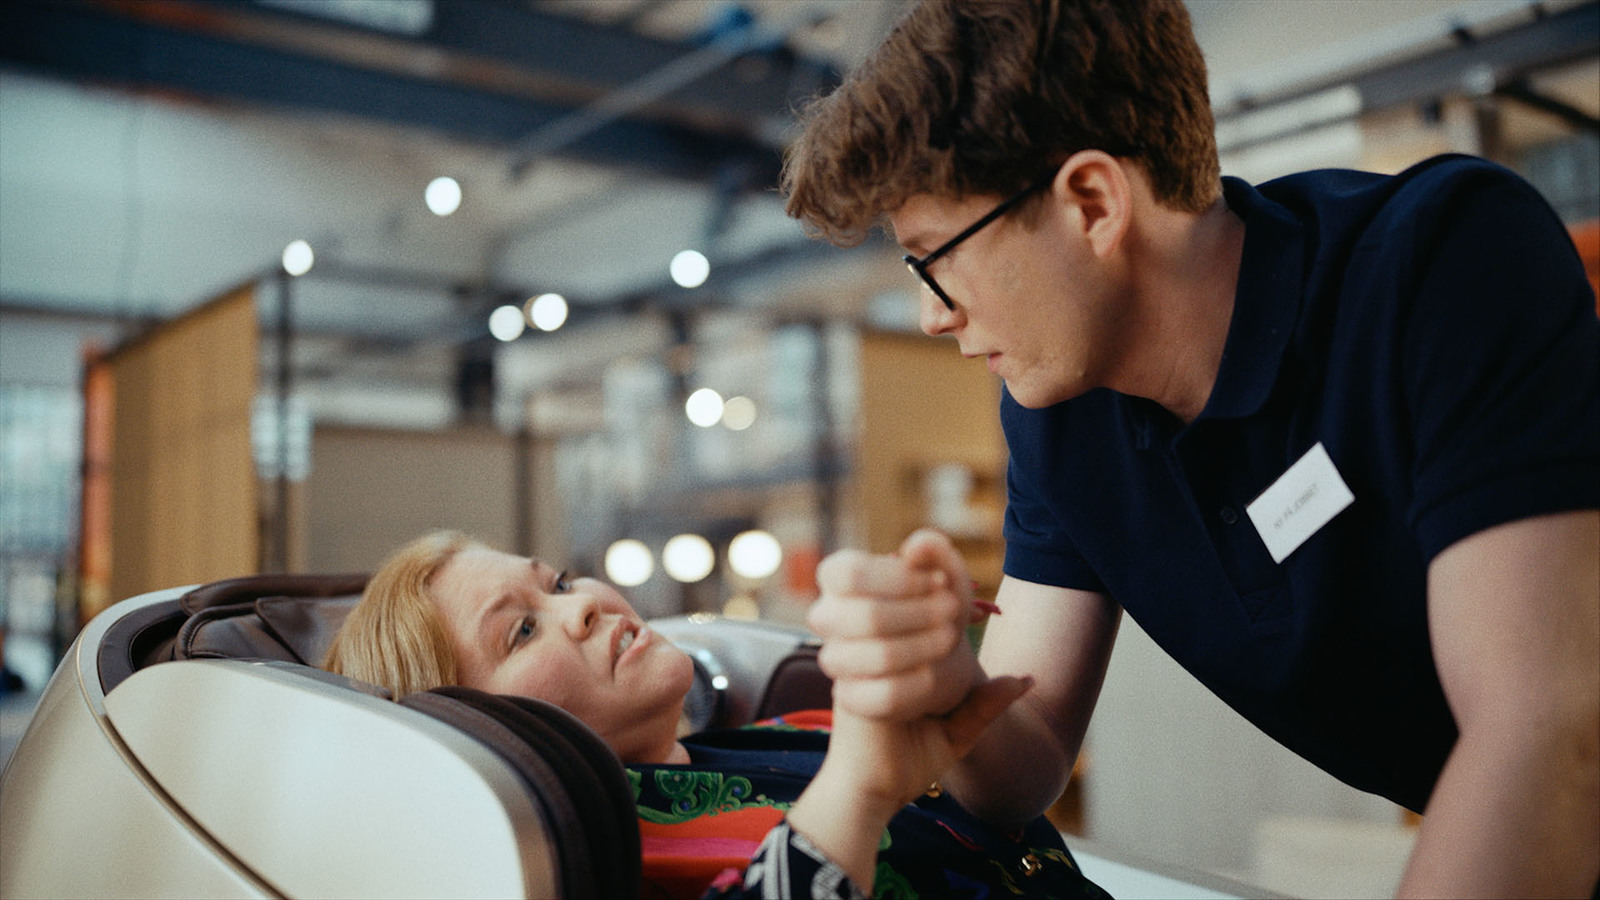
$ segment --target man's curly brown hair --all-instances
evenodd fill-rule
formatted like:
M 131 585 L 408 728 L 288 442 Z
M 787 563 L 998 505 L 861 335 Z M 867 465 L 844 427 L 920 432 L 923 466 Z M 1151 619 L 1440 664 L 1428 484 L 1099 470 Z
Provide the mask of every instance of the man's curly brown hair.
M 1014 194 L 1077 151 L 1094 148 L 1137 161 L 1148 175 L 1158 201 L 1173 208 L 1197 213 L 1212 204 L 1220 194 L 1220 176 L 1203 59 L 1182 0 L 925 0 L 900 21 L 883 43 L 835 91 L 808 104 L 801 112 L 802 132 L 788 150 L 782 184 L 790 214 L 833 243 L 852 246 L 915 193 L 952 197 Z

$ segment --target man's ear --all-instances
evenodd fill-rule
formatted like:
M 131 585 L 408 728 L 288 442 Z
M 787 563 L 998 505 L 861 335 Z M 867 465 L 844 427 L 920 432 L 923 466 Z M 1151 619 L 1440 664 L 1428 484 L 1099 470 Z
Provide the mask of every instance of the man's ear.
M 1090 250 L 1097 258 L 1106 259 L 1119 247 L 1130 223 L 1133 211 L 1133 195 L 1126 171 L 1116 158 L 1100 150 L 1083 150 L 1070 156 L 1059 170 L 1052 185 L 1052 192 L 1056 199 L 1067 207 L 1070 222 L 1087 243 Z

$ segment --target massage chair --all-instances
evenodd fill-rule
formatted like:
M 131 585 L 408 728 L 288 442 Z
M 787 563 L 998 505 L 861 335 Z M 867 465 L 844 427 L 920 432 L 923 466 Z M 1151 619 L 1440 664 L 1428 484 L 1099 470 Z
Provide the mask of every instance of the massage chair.
M 630 788 L 619 760 L 588 727 L 553 705 L 450 686 L 393 701 L 383 689 L 317 668 L 344 616 L 359 597 L 366 576 L 255 576 L 149 593 L 123 601 L 93 619 L 68 649 L 0 779 L 0 897 L 636 897 L 640 890 L 640 845 Z M 816 665 L 816 646 L 804 629 L 695 615 L 654 620 L 650 625 L 694 658 L 696 679 L 685 710 L 696 728 L 733 726 L 800 708 L 827 707 L 831 686 Z

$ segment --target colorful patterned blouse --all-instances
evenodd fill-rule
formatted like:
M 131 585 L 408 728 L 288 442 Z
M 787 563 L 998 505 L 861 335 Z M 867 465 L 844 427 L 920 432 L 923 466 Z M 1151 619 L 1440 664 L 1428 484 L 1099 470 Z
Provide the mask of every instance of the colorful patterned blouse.
M 689 765 L 628 766 L 638 811 L 643 853 L 644 898 L 857 897 L 862 895 L 838 867 L 787 826 L 783 816 L 818 770 L 828 746 L 829 711 L 807 711 L 737 729 L 704 732 L 682 741 L 692 757 Z M 1042 816 L 1016 834 L 999 834 L 935 789 L 897 814 L 881 838 L 874 889 L 877 897 L 1002 898 L 1026 897 L 1109 898 L 1105 892 L 1082 875 L 1056 829 Z

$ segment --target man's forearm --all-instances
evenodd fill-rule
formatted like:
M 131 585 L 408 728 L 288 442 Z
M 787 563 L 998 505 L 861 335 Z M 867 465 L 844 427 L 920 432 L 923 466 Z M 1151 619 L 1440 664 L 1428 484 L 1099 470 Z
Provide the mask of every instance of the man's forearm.
M 1429 567 L 1428 614 L 1436 666 L 1461 733 L 1436 786 L 1401 891 L 1412 896 L 1590 896 L 1600 869 L 1600 649 L 1600 511 L 1580 510 L 1509 522 L 1468 536 L 1442 551 Z
M 1046 811 L 1065 790 L 1104 679 L 1120 617 L 1120 609 L 1103 595 L 1026 583 L 1007 577 L 997 596 L 1004 615 L 990 620 L 979 657 L 982 670 L 993 675 L 1030 675 L 1039 679 L 1035 688 L 1015 703 L 987 730 L 974 750 L 945 778 L 945 784 L 966 808 L 995 827 L 1019 826 Z
M 1576 712 L 1558 723 L 1519 723 L 1509 718 L 1488 734 L 1463 734 L 1436 787 L 1399 893 L 1407 897 L 1439 897 L 1590 896 L 1600 875 L 1600 765 L 1595 710 Z
M 943 784 L 968 811 L 1000 829 L 1018 827 L 1045 812 L 1064 791 L 1079 749 L 1077 745 L 1065 749 L 1030 696 L 1025 695 L 986 731 L 976 747 L 946 775 Z

